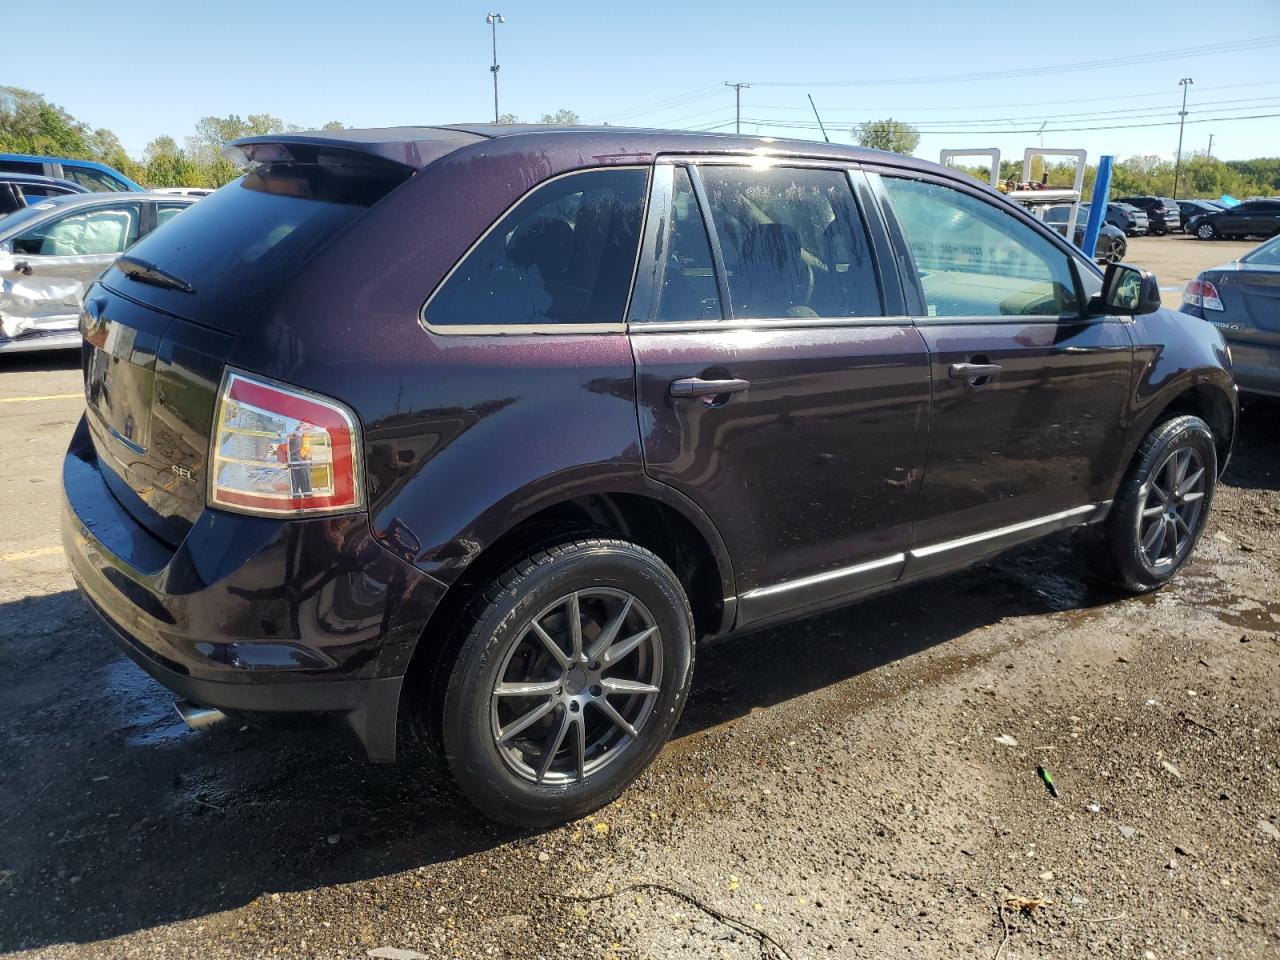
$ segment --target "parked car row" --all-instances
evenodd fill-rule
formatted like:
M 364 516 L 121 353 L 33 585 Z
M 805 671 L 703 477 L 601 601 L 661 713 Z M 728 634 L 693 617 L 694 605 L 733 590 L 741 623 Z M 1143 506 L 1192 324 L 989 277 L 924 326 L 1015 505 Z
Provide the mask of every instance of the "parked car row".
M 1145 211 L 1149 224 L 1149 232 L 1153 235 L 1163 235 L 1181 230 L 1181 215 L 1178 204 L 1170 198 L 1140 195 L 1117 198 L 1116 202 Z
M 1101 227 L 1095 248 L 1095 260 L 1104 264 L 1122 261 L 1127 251 L 1127 244 L 1125 231 L 1105 220 Z M 1071 206 L 1067 204 L 1048 208 L 1045 212 L 1043 219 L 1065 237 L 1070 217 Z M 1081 204 L 1078 211 L 1073 242 L 1082 249 L 1090 208 L 1090 204 Z
M 1157 589 L 1185 563 L 1201 533 L 1235 431 L 1236 393 L 1219 330 L 1162 308 L 1156 277 L 1123 263 L 1100 269 L 1043 221 L 964 174 L 907 157 L 844 146 L 674 132 L 486 125 L 254 137 L 234 144 L 253 169 L 144 240 L 92 285 L 84 301 L 86 408 L 63 463 L 63 542 L 75 579 L 121 648 L 210 722 L 227 713 L 328 712 L 346 717 L 373 760 L 394 760 L 400 717 L 415 715 L 468 797 L 493 818 L 536 827 L 580 816 L 613 799 L 649 764 L 679 720 L 701 641 L 794 618 L 962 568 L 1051 532 L 1089 525 L 1094 570 L 1134 593 Z
M 1196 215 L 1188 225 L 1187 231 L 1202 240 L 1233 239 L 1252 237 L 1270 237 L 1280 233 L 1280 198 L 1252 200 Z

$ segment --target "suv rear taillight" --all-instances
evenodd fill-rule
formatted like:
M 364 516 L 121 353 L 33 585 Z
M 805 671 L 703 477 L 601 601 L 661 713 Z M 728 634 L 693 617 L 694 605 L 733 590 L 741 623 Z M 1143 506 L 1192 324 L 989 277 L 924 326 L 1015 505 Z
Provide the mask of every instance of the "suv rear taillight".
M 353 412 L 337 402 L 283 384 L 228 370 L 224 376 L 216 410 L 210 456 L 208 505 L 241 513 L 274 515 L 302 515 L 348 511 L 362 507 L 359 428 Z
M 1201 307 L 1207 310 L 1223 311 L 1224 307 L 1214 284 L 1205 280 L 1193 280 L 1187 284 L 1183 296 L 1184 304 Z

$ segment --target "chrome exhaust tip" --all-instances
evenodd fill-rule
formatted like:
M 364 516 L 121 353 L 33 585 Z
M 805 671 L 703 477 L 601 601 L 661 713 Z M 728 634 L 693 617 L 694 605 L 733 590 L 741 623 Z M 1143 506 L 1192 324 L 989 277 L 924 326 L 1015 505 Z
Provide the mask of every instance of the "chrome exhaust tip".
M 183 700 L 177 700 L 174 704 L 175 710 L 188 728 L 194 731 L 205 729 L 214 725 L 226 719 L 226 715 L 218 709 L 203 706 Z

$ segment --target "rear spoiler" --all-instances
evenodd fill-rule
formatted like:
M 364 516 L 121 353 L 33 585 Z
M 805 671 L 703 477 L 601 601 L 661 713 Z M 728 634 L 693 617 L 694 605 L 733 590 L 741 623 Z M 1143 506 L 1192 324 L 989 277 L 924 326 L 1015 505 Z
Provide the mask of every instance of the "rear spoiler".
M 461 147 L 487 138 L 463 131 L 436 127 L 418 127 L 279 134 L 241 138 L 227 144 L 222 150 L 223 156 L 240 165 L 293 161 L 304 163 L 326 162 L 342 165 L 375 166 L 392 165 L 418 170 Z

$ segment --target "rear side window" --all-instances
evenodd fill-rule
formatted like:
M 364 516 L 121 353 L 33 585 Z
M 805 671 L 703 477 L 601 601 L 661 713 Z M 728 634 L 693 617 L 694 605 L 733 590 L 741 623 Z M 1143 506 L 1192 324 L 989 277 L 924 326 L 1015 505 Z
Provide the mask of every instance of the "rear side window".
M 63 163 L 63 177 L 77 183 L 91 191 L 104 192 L 125 192 L 129 190 L 128 186 L 116 178 L 95 169 Z
M 666 241 L 661 248 L 667 252 L 656 317 L 657 322 L 676 322 L 706 320 L 721 320 L 723 316 L 707 229 L 694 192 L 689 174 L 685 167 L 677 167 L 673 173 L 671 209 L 667 221 Z
M 0 160 L 0 171 L 16 172 L 30 174 L 43 175 L 45 171 L 43 163 L 39 162 L 35 162 L 14 160 Z
M 569 174 L 550 181 L 530 193 L 494 227 L 460 263 L 427 303 L 425 320 L 434 327 L 622 323 L 634 271 L 648 177 L 647 168 L 618 168 Z
M 1059 316 L 1079 314 L 1074 276 L 1068 255 L 1030 226 L 985 201 L 961 191 L 930 182 L 885 176 L 883 181 L 915 261 L 929 316 Z
M 735 319 L 879 316 L 882 312 L 879 289 L 864 227 L 855 204 L 847 175 L 836 170 L 707 166 L 700 169 L 713 225 L 719 239 Z

